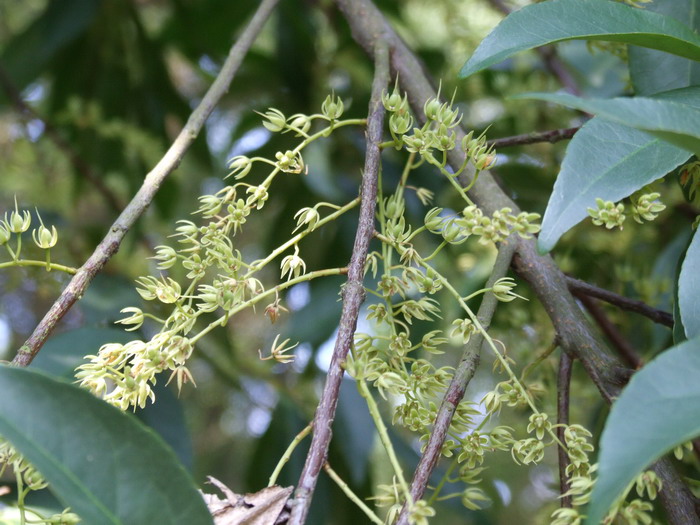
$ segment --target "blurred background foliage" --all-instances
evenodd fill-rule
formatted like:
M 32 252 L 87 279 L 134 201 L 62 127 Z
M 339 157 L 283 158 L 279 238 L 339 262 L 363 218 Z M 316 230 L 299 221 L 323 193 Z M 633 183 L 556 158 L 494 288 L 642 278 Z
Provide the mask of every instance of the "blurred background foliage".
M 12 209 L 15 196 L 21 207 L 38 210 L 46 223 L 58 226 L 60 242 L 51 255 L 54 261 L 80 267 L 164 151 L 216 75 L 234 39 L 258 3 L 250 0 L 1 0 L 0 17 L 0 213 Z M 132 284 L 136 277 L 155 271 L 152 247 L 166 243 L 176 221 L 197 208 L 197 196 L 222 188 L 228 158 L 241 154 L 272 157 L 293 142 L 288 136 L 271 136 L 255 112 L 274 106 L 286 114 L 318 112 L 323 99 L 332 91 L 344 99 L 349 117 L 365 117 L 372 74 L 371 62 L 353 42 L 346 24 L 329 0 L 283 0 L 245 61 L 231 88 L 212 115 L 203 133 L 115 256 L 47 344 L 33 365 L 69 378 L 80 359 L 106 342 L 129 340 L 130 336 L 112 326 L 122 307 L 141 304 Z M 201 484 L 211 474 L 241 493 L 263 487 L 284 449 L 312 417 L 340 312 L 337 278 L 296 286 L 285 299 L 290 312 L 273 327 L 261 311 L 243 313 L 200 343 L 192 368 L 197 388 L 188 385 L 178 398 L 166 389 L 140 416 L 168 440 Z M 503 16 L 485 0 L 382 0 L 377 2 L 449 97 L 454 92 L 466 125 L 493 138 L 580 124 L 581 117 L 563 108 L 508 98 L 513 93 L 560 89 L 534 52 L 522 54 L 477 77 L 457 83 L 456 72 L 483 37 Z M 662 194 L 668 209 L 653 226 L 641 227 L 629 220 L 622 231 L 608 232 L 585 223 L 568 232 L 553 256 L 569 274 L 669 310 L 677 259 L 688 239 L 675 233 L 689 228 L 676 180 L 664 183 Z M 363 130 L 345 128 L 304 152 L 310 173 L 277 181 L 262 217 L 251 217 L 236 245 L 248 258 L 255 258 L 290 236 L 295 211 L 323 199 L 341 204 L 357 196 L 364 142 Z M 556 503 L 556 459 L 553 452 L 541 466 L 516 468 L 507 453 L 491 454 L 483 479 L 494 504 L 481 512 L 466 511 L 455 498 L 440 504 L 441 523 L 544 523 Z M 363 402 L 350 382 L 344 385 L 329 462 L 362 498 L 371 496 L 373 485 L 391 480 Z M 0 273 L 0 358 L 9 360 L 68 281 L 66 276 L 38 269 L 13 269 Z M 525 210 L 543 213 L 565 148 L 563 143 L 509 148 L 498 153 L 496 176 Z M 492 330 L 521 370 L 552 343 L 553 333 L 546 315 L 524 285 L 518 291 L 534 300 L 507 304 L 499 310 Z M 576 78 L 583 94 L 610 96 L 628 92 L 626 66 L 618 56 L 577 43 L 559 46 L 560 56 Z M 436 263 L 465 294 L 484 285 L 494 254 L 492 248 L 470 242 L 445 249 Z M 309 268 L 342 266 L 348 261 L 356 216 L 351 214 L 301 243 Z M 603 307 L 611 319 L 646 359 L 668 343 L 671 333 L 642 318 Z M 362 523 L 365 517 L 322 475 L 309 523 Z M 599 431 L 606 408 L 579 369 L 574 371 L 572 421 Z M 527 377 L 545 410 L 555 414 L 557 353 L 543 360 Z M 292 366 L 260 361 L 256 350 L 268 347 L 277 333 L 301 342 Z M 423 167 L 413 183 L 435 191 L 438 205 L 458 204 L 437 173 Z M 487 353 L 467 395 L 477 400 L 498 381 Z M 412 471 L 420 450 L 417 436 L 395 430 L 392 436 L 406 466 Z M 392 151 L 384 154 L 384 177 L 389 183 L 397 181 L 405 157 Z M 297 482 L 306 447 L 300 446 L 279 480 L 283 485 Z M 522 429 L 527 415 L 505 409 L 500 423 Z M 420 221 L 426 209 L 411 195 L 407 214 Z M 455 364 L 459 347 L 440 357 L 445 365 Z M 443 304 L 448 321 L 450 304 Z

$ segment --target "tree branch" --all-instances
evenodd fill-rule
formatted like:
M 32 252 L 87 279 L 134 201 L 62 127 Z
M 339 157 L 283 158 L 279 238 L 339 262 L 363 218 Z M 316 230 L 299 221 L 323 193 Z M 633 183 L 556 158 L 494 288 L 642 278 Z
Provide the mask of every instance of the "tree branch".
M 19 113 L 41 121 L 44 125 L 44 130 L 47 136 L 52 140 L 59 150 L 63 152 L 78 173 L 94 186 L 97 191 L 102 194 L 106 202 L 114 211 L 119 212 L 124 206 L 121 200 L 104 182 L 101 176 L 97 173 L 93 169 L 63 137 L 60 133 L 50 122 L 43 118 L 29 105 L 23 100 L 21 93 L 3 67 L 0 64 L 0 85 L 6 93 L 8 97 Z
M 531 285 L 551 320 L 558 335 L 561 348 L 572 356 L 578 358 L 605 400 L 610 404 L 621 388 L 620 371 L 629 371 L 621 367 L 597 334 L 591 328 L 568 288 L 566 278 L 549 256 L 539 255 L 534 240 L 516 239 L 516 254 L 513 260 L 514 270 Z M 419 121 L 424 121 L 423 105 L 425 101 L 436 96 L 436 92 L 423 69 L 422 65 L 391 27 L 383 15 L 370 0 L 335 0 L 338 6 L 348 21 L 354 38 L 367 51 L 371 53 L 378 38 L 386 39 L 390 47 L 393 69 L 398 73 L 400 82 Z M 470 192 L 472 198 L 488 215 L 506 206 L 518 214 L 519 208 L 501 189 L 488 171 L 482 171 Z M 664 500 L 669 517 L 683 515 L 683 520 L 672 519 L 671 525 L 700 525 L 700 520 L 695 512 L 694 499 L 687 497 L 687 488 L 677 475 L 669 481 L 668 491 L 676 495 L 677 499 L 668 498 Z M 454 169 L 460 168 L 465 160 L 464 152 L 459 149 L 452 149 L 448 155 L 448 161 Z M 459 181 L 466 186 L 475 174 L 474 166 L 469 164 Z M 456 141 L 459 145 L 464 135 L 464 131 L 458 127 Z M 673 472 L 673 467 L 665 459 L 658 462 Z
M 390 78 L 388 48 L 380 38 L 373 48 L 375 67 L 367 124 L 366 155 L 361 188 L 361 204 L 357 230 L 351 258 L 348 269 L 348 279 L 343 290 L 343 307 L 331 362 L 315 417 L 312 441 L 293 501 L 289 525 L 302 525 L 306 519 L 319 474 L 325 463 L 332 434 L 331 428 L 335 415 L 340 388 L 344 372 L 342 365 L 352 344 L 360 308 L 365 296 L 363 281 L 365 264 L 370 241 L 374 232 L 374 219 L 377 196 L 377 182 L 380 169 L 380 145 L 383 133 L 384 109 L 381 98 Z
M 557 425 L 569 425 L 570 388 L 572 368 L 572 360 L 569 354 L 562 351 L 561 354 L 557 378 Z M 566 470 L 570 462 L 569 456 L 566 450 L 562 446 L 557 447 L 558 454 L 561 502 L 561 507 L 572 508 L 572 497 L 563 495 L 570 490 L 570 486 Z M 561 443 L 565 443 L 565 428 L 562 426 L 557 426 L 556 432 L 558 438 Z
M 619 307 L 621 309 L 637 313 L 646 317 L 655 322 L 672 328 L 674 323 L 672 314 L 668 312 L 652 307 L 641 301 L 628 298 L 605 289 L 593 285 L 584 281 L 567 276 L 566 278 L 568 287 L 571 292 L 578 296 L 583 295 L 594 297 Z
M 279 0 L 263 0 L 260 6 L 243 32 L 232 48 L 220 72 L 200 103 L 190 116 L 187 123 L 163 157 L 147 176 L 139 190 L 111 227 L 109 231 L 86 262 L 79 270 L 11 362 L 16 366 L 25 366 L 29 365 L 57 324 L 83 294 L 95 276 L 118 250 L 125 235 L 150 204 L 163 181 L 170 173 L 176 169 L 187 151 L 198 135 L 211 112 L 222 97 L 228 90 L 232 80 L 250 47 Z
M 428 442 L 416 468 L 410 490 L 414 502 L 423 497 L 431 474 L 441 456 L 442 447 L 457 407 L 463 398 L 467 387 L 474 375 L 479 364 L 481 347 L 484 339 L 483 332 L 478 332 L 472 336 L 466 345 L 460 361 L 440 405 Z M 490 277 L 484 288 L 491 288 L 497 280 L 505 276 L 509 268 L 515 245 L 511 237 L 500 245 L 497 257 Z M 492 292 L 487 292 L 484 296 L 478 311 L 477 316 L 484 330 L 488 330 L 497 305 L 498 301 Z M 408 525 L 408 507 L 405 502 L 396 525 Z
M 570 128 L 558 129 L 541 132 L 533 132 L 514 136 L 495 139 L 487 141 L 487 144 L 497 149 L 507 147 L 545 142 L 554 143 L 572 138 L 581 127 L 572 127 Z
M 638 369 L 643 366 L 643 362 L 639 355 L 627 340 L 612 323 L 603 310 L 597 303 L 596 300 L 582 293 L 574 293 L 599 326 L 608 339 L 616 349 L 618 353 L 625 362 L 634 369 Z

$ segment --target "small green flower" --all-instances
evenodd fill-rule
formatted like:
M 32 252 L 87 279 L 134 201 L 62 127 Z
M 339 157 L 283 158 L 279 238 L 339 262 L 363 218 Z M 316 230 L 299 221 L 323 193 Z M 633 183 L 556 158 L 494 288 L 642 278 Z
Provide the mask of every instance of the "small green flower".
M 139 308 L 135 307 L 126 307 L 119 312 L 124 313 L 130 313 L 130 316 L 116 321 L 116 324 L 122 324 L 130 327 L 124 329 L 127 331 L 132 331 L 136 330 L 141 327 L 144 321 L 144 315 L 143 311 Z
M 332 94 L 327 96 L 322 105 L 322 114 L 330 120 L 335 120 L 339 119 L 342 115 L 344 111 L 344 105 L 340 97 L 336 97 Z
M 492 292 L 498 301 L 509 302 L 517 298 L 528 300 L 525 298 L 511 291 L 516 285 L 515 281 L 509 277 L 504 277 L 497 280 L 492 287 Z
M 31 216 L 29 211 L 25 210 L 21 212 L 18 207 L 16 197 L 15 198 L 15 210 L 11 213 L 9 217 L 5 213 L 5 223 L 11 232 L 17 234 L 22 233 L 28 230 L 31 224 Z
M 268 111 L 263 114 L 259 113 L 260 115 L 264 117 L 263 126 L 270 131 L 274 133 L 279 132 L 285 129 L 286 119 L 283 113 L 278 110 L 274 108 L 270 108 Z
M 40 222 L 40 226 L 32 231 L 32 236 L 35 243 L 40 249 L 49 249 L 57 244 L 58 234 L 55 226 L 52 226 L 50 231 L 44 224 L 37 210 L 37 215 Z
M 596 198 L 597 209 L 587 208 L 588 213 L 595 225 L 604 225 L 607 229 L 611 229 L 615 227 L 622 229 L 624 221 L 626 217 L 624 214 L 625 206 L 621 203 L 616 204 L 611 201 L 604 201 L 600 198 Z
M 235 156 L 229 163 L 229 168 L 233 171 L 227 176 L 235 175 L 235 179 L 241 179 L 245 177 L 250 171 L 252 167 L 252 160 L 245 156 Z
M 289 255 L 284 258 L 281 263 L 281 278 L 284 278 L 287 274 L 287 280 L 290 280 L 306 273 L 306 264 L 298 255 L 299 251 L 298 246 L 295 246 L 295 251 L 293 255 Z
M 156 247 L 156 255 L 152 259 L 159 261 L 157 265 L 157 269 L 162 270 L 169 269 L 176 263 L 177 259 L 177 254 L 175 250 L 171 247 L 165 245 L 161 245 Z

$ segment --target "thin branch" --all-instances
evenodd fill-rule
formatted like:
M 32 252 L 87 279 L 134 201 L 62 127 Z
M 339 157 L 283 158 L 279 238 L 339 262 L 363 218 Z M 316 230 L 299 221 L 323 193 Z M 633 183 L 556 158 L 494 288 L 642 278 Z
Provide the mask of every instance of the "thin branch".
M 383 525 L 384 523 L 375 513 L 372 509 L 368 506 L 352 491 L 348 485 L 330 466 L 326 461 L 323 467 L 326 472 L 329 476 L 345 494 L 350 500 L 358 506 L 371 522 L 377 525 Z
M 513 260 L 513 267 L 532 287 L 553 323 L 563 350 L 578 358 L 605 400 L 610 404 L 621 388 L 621 367 L 605 344 L 591 327 L 567 287 L 566 278 L 550 257 L 539 255 L 534 239 L 516 239 L 516 254 Z M 425 119 L 423 108 L 425 101 L 436 96 L 436 91 L 426 75 L 423 66 L 391 27 L 386 19 L 370 0 L 335 0 L 349 23 L 353 37 L 367 52 L 371 53 L 378 38 L 386 39 L 390 47 L 393 69 L 398 73 L 401 85 L 406 92 L 411 106 L 421 121 Z M 663 500 L 672 525 L 700 525 L 693 498 L 688 496 L 687 488 L 677 474 L 670 477 L 665 490 L 678 497 Z M 519 208 L 502 190 L 488 171 L 482 171 L 469 193 L 471 197 L 488 215 L 507 206 L 516 214 Z M 460 169 L 465 159 L 463 151 L 456 149 L 449 151 L 448 160 L 453 169 Z M 475 172 L 474 166 L 469 164 L 460 180 L 465 186 L 470 183 Z M 457 144 L 461 142 L 465 132 L 460 128 L 455 128 Z M 675 472 L 668 461 L 664 459 L 656 463 Z
M 414 502 L 421 499 L 426 489 L 431 474 L 441 456 L 442 448 L 455 412 L 465 393 L 467 387 L 474 375 L 479 364 L 481 347 L 484 339 L 483 332 L 478 332 L 472 336 L 466 345 L 460 361 L 440 405 L 428 442 L 416 468 L 411 486 L 411 494 Z M 497 257 L 490 277 L 484 288 L 491 288 L 496 281 L 506 275 L 514 252 L 515 244 L 512 239 L 508 239 L 500 245 Z M 484 296 L 477 314 L 479 321 L 486 331 L 489 327 L 497 305 L 498 301 L 492 292 L 487 292 Z M 408 506 L 404 504 L 397 522 L 398 525 L 408 525 Z
M 185 126 L 163 157 L 146 177 L 142 186 L 111 227 L 109 231 L 86 262 L 79 270 L 11 362 L 16 366 L 25 366 L 29 365 L 57 324 L 83 294 L 95 276 L 118 250 L 124 236 L 148 207 L 165 178 L 176 169 L 187 151 L 198 135 L 211 112 L 219 101 L 228 90 L 232 80 L 250 47 L 279 0 L 263 0 L 250 22 L 232 48 L 220 72 L 200 103 L 190 116 Z
M 578 296 L 584 295 L 594 297 L 619 307 L 624 310 L 634 312 L 644 316 L 655 322 L 669 327 L 673 327 L 674 321 L 671 313 L 652 307 L 641 301 L 628 298 L 578 279 L 567 276 L 566 278 L 568 287 L 571 292 Z
M 542 59 L 546 68 L 553 76 L 557 78 L 566 91 L 575 95 L 581 95 L 580 91 L 576 82 L 571 74 L 562 62 L 553 46 L 545 46 L 534 49 Z M 501 12 L 507 16 L 513 11 L 503 0 L 488 0 L 492 7 Z
M 574 293 L 586 309 L 615 348 L 622 359 L 630 366 L 635 369 L 639 369 L 643 366 L 643 362 L 637 352 L 614 325 L 596 301 L 596 300 L 584 294 Z
M 72 146 L 50 122 L 42 117 L 29 105 L 23 100 L 21 93 L 3 67 L 0 64 L 0 85 L 20 114 L 26 115 L 32 119 L 40 120 L 44 126 L 44 132 L 65 155 L 78 173 L 94 186 L 97 191 L 102 194 L 106 202 L 117 213 L 123 209 L 124 204 L 121 200 L 104 182 L 102 177 L 93 170 L 92 166 L 85 161 Z
M 568 425 L 569 421 L 570 385 L 572 370 L 572 359 L 566 352 L 562 351 L 559 366 L 557 380 L 557 425 Z M 570 490 L 570 485 L 566 471 L 570 461 L 569 455 L 565 449 L 559 446 L 558 451 L 559 473 L 560 481 L 561 507 L 572 508 L 572 497 L 563 495 Z M 562 426 L 557 426 L 556 432 L 557 436 L 561 443 L 565 443 L 565 428 Z
M 572 138 L 581 126 L 568 128 L 558 129 L 541 132 L 533 132 L 514 136 L 495 139 L 487 141 L 487 144 L 497 149 L 507 147 L 545 142 L 554 143 Z
M 367 125 L 366 154 L 361 191 L 361 204 L 357 230 L 348 272 L 348 279 L 343 290 L 343 304 L 337 337 L 323 392 L 315 415 L 312 441 L 297 488 L 288 525 L 301 525 L 305 522 L 320 471 L 325 463 L 332 434 L 331 426 L 335 416 L 339 392 L 344 372 L 342 365 L 352 344 L 360 308 L 365 296 L 363 283 L 365 263 L 371 238 L 374 232 L 374 219 L 377 197 L 378 177 L 380 169 L 380 149 L 385 111 L 381 99 L 382 93 L 387 86 L 390 78 L 388 49 L 380 39 L 373 50 L 375 66 Z

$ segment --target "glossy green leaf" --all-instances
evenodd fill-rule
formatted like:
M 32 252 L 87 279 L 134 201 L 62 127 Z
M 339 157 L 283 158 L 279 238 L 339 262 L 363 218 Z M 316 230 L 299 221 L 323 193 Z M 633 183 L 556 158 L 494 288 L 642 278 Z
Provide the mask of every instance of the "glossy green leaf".
M 44 475 L 57 497 L 81 517 L 86 525 L 128 524 L 135 525 L 159 523 L 197 525 L 211 524 L 212 520 L 193 482 L 174 454 L 159 437 L 136 421 L 132 415 L 124 413 L 96 398 L 83 389 L 35 371 L 2 366 L 0 370 L 0 391 L 8 402 L 0 403 L 0 434 L 11 443 Z
M 678 303 L 680 316 L 686 335 L 689 339 L 700 336 L 700 236 L 696 231 L 686 253 L 681 269 L 678 284 Z
M 542 252 L 549 252 L 561 236 L 572 227 L 588 216 L 587 207 L 596 208 L 596 198 L 617 202 L 664 175 L 688 159 L 690 153 L 641 131 L 596 117 L 589 121 L 578 131 L 569 144 L 544 215 L 541 232 L 538 238 L 538 249 Z
M 630 45 L 628 49 L 629 67 L 630 75 L 636 95 L 650 95 L 656 93 L 700 84 L 700 62 L 659 51 Z M 674 0 L 672 1 L 656 1 L 645 5 L 644 10 L 672 17 L 686 24 L 696 32 L 700 31 L 700 0 Z
M 700 85 L 666 92 L 650 97 L 617 98 L 609 99 L 583 99 L 572 95 L 564 94 L 531 93 L 515 97 L 542 100 L 559 104 L 595 114 L 606 119 L 644 131 L 696 154 L 700 153 Z
M 636 9 L 618 2 L 606 0 L 552 0 L 546 2 L 530 5 L 509 15 L 484 39 L 459 73 L 461 78 L 466 77 L 504 60 L 518 52 L 547 44 L 575 39 L 611 41 L 637 45 L 659 50 L 700 61 L 700 38 L 688 27 L 676 20 L 644 9 Z
M 638 474 L 666 452 L 700 434 L 700 372 L 700 339 L 696 338 L 673 347 L 660 355 L 635 374 L 613 405 L 601 437 L 598 476 L 587 513 L 587 525 L 599 524 L 609 508 Z

